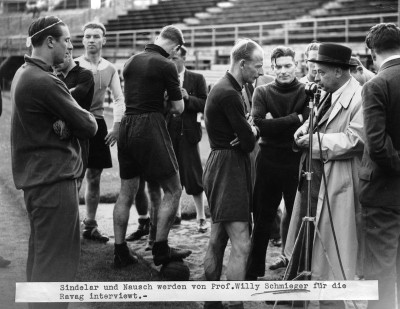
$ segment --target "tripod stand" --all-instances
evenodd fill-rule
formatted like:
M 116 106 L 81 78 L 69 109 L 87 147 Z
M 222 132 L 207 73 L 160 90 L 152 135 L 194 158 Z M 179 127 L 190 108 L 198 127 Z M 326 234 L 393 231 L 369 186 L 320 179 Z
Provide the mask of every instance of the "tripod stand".
M 306 212 L 302 220 L 300 228 L 295 242 L 291 259 L 284 276 L 284 280 L 310 280 L 312 275 L 311 270 L 311 256 L 314 232 L 316 238 L 320 241 L 328 264 L 332 272 L 334 269 L 330 260 L 326 249 L 323 242 L 323 239 L 316 223 L 315 214 L 312 214 L 313 206 L 316 208 L 317 202 L 312 205 L 312 187 L 314 183 L 314 192 L 317 185 L 317 192 L 319 192 L 319 188 L 322 184 L 325 192 L 322 205 L 326 205 L 328 212 L 335 247 L 343 279 L 346 280 L 346 276 L 343 267 L 335 232 L 328 195 L 328 190 L 326 176 L 324 172 L 324 165 L 322 155 L 321 139 L 318 129 L 314 132 L 314 106 L 319 105 L 320 93 L 315 84 L 309 84 L 306 88 L 306 92 L 310 98 L 309 105 L 310 111 L 308 137 L 309 146 L 308 153 L 308 157 L 306 161 L 306 170 L 303 175 L 305 183 L 303 185 L 307 184 L 307 190 L 302 190 L 303 195 L 307 194 Z M 316 173 L 321 175 L 321 182 L 318 181 L 313 183 L 313 179 L 318 175 L 313 175 L 313 165 L 318 162 L 312 159 L 313 139 L 314 133 L 317 133 L 321 163 L 314 166 L 322 171 Z M 324 103 L 328 108 L 331 106 L 328 102 Z M 304 302 L 304 308 L 307 308 L 307 302 Z M 355 308 L 358 308 L 355 302 L 353 302 Z M 304 203 L 302 207 L 304 214 Z M 320 112 L 325 108 L 320 108 Z M 298 187 L 302 187 L 301 183 Z

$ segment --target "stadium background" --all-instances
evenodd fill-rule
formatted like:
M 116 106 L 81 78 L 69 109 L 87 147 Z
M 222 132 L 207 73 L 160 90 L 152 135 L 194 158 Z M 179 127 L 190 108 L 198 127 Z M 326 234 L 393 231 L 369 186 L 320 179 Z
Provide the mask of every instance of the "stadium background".
M 208 84 L 212 85 L 228 67 L 229 52 L 236 39 L 246 37 L 253 39 L 262 45 L 266 53 L 265 72 L 270 73 L 270 53 L 273 47 L 283 44 L 292 46 L 296 51 L 299 62 L 297 75 L 302 76 L 306 73 L 303 53 L 307 44 L 314 40 L 322 42 L 336 42 L 349 45 L 369 69 L 372 64 L 364 43 L 365 34 L 371 26 L 380 22 L 399 22 L 399 5 L 397 0 L 285 0 L 232 0 L 226 1 L 208 0 L 0 0 L 0 81 L 3 89 L 8 89 L 16 70 L 23 62 L 23 55 L 30 52 L 25 46 L 28 26 L 39 14 L 34 17 L 31 9 L 27 12 L 27 7 L 35 6 L 41 9 L 40 16 L 57 15 L 70 27 L 75 57 L 83 53 L 81 26 L 86 22 L 96 20 L 103 22 L 107 29 L 107 42 L 103 50 L 103 56 L 121 69 L 126 60 L 133 54 L 142 51 L 145 44 L 152 41 L 162 27 L 169 24 L 174 24 L 182 28 L 189 51 L 187 59 L 187 68 L 202 72 Z

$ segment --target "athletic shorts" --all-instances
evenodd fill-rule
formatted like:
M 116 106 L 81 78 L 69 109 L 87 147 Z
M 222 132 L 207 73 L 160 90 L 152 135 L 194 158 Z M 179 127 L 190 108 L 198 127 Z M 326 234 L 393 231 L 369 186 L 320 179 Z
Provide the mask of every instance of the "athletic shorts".
M 119 135 L 118 148 L 118 156 L 121 179 L 131 179 L 138 176 L 142 176 L 149 181 L 160 181 L 168 178 L 178 173 L 178 164 L 167 129 L 164 116 L 160 113 L 146 113 L 138 115 L 128 115 L 124 116 L 121 122 Z
M 98 130 L 95 136 L 89 139 L 89 150 L 88 163 L 87 167 L 90 168 L 102 169 L 107 168 L 112 168 L 112 162 L 110 148 L 105 142 L 105 138 L 108 133 L 107 127 L 104 119 L 96 119 L 98 126 Z

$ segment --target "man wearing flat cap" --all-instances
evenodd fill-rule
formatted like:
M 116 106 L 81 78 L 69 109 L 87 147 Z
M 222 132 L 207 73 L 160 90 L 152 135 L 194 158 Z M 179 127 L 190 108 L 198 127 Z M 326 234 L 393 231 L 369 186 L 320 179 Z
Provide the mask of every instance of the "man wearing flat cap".
M 364 147 L 363 136 L 363 123 L 361 105 L 361 87 L 358 82 L 350 73 L 350 58 L 352 52 L 350 48 L 338 44 L 328 43 L 321 43 L 316 60 L 311 60 L 316 63 L 317 74 L 315 80 L 326 93 L 319 104 L 313 128 L 312 155 L 312 165 L 311 198 L 313 211 L 311 216 L 315 217 L 315 222 L 320 234 L 314 237 L 311 262 L 312 280 L 353 280 L 356 274 L 358 240 L 357 233 L 358 219 L 356 214 L 360 214 L 360 208 L 358 200 L 358 172 Z M 294 134 L 295 143 L 305 151 L 301 161 L 301 168 L 305 172 L 309 142 L 309 121 L 307 120 Z M 299 222 L 305 215 L 308 182 L 302 179 L 299 186 L 292 218 L 297 215 L 295 221 Z M 345 276 L 342 274 L 328 212 L 328 203 L 331 208 L 333 223 Z M 324 302 L 316 303 L 316 307 L 327 308 L 340 308 L 345 306 L 344 301 L 337 301 L 333 303 Z M 326 187 L 323 178 L 323 171 L 326 176 Z M 296 236 L 298 231 L 292 231 Z M 323 245 L 327 252 L 325 256 Z M 292 228 L 296 229 L 296 222 Z

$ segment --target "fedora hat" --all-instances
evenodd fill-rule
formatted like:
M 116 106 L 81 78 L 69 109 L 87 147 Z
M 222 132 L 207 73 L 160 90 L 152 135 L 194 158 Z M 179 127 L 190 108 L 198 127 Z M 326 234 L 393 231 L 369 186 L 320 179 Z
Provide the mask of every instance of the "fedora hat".
M 308 61 L 316 63 L 345 66 L 355 66 L 354 63 L 350 62 L 352 53 L 351 49 L 345 46 L 339 44 L 333 43 L 321 43 L 318 50 L 318 54 L 316 59 L 309 59 Z

